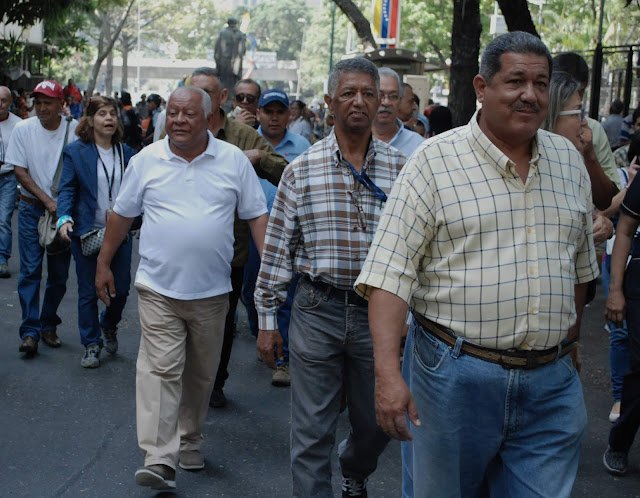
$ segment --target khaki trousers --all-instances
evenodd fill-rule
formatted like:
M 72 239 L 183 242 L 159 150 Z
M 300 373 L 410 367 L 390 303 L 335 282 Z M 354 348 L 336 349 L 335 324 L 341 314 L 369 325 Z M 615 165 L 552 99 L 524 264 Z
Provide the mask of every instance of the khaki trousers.
M 176 469 L 180 450 L 199 450 L 203 440 L 202 432 L 220 356 L 226 314 L 229 306 L 228 294 L 196 300 L 178 300 L 161 295 L 142 285 L 136 284 L 139 295 L 139 313 L 142 333 L 136 368 L 136 403 L 138 443 L 144 454 L 145 465 L 164 464 Z

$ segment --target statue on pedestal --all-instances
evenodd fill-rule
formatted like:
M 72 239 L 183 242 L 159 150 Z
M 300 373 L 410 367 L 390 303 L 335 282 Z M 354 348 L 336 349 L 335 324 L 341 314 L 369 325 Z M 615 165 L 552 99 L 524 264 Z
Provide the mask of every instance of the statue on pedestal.
M 231 93 L 236 83 L 242 76 L 242 67 L 243 57 L 245 53 L 245 34 L 240 31 L 237 26 L 238 22 L 236 18 L 230 17 L 227 22 L 227 26 L 219 34 L 215 47 L 214 54 L 214 58 L 220 77 L 221 83 L 223 87 L 228 89 Z

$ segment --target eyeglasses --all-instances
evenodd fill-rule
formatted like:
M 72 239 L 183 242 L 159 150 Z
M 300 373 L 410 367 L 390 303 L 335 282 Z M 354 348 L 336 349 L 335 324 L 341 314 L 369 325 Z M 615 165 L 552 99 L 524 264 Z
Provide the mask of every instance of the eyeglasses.
M 582 108 L 580 109 L 568 110 L 562 111 L 558 113 L 559 116 L 568 115 L 580 115 L 580 120 L 584 119 L 585 115 L 585 110 L 586 109 Z
M 395 93 L 387 94 L 380 92 L 380 99 L 382 102 L 385 98 L 389 100 L 390 101 L 394 102 L 399 100 L 399 95 Z
M 361 230 L 366 232 L 367 227 L 367 223 L 366 216 L 362 207 L 360 203 L 360 191 L 348 191 L 348 192 L 355 207 L 356 207 L 358 220 L 358 225 Z
M 239 103 L 245 101 L 245 99 L 248 104 L 251 104 L 255 103 L 258 99 L 255 95 L 249 94 L 240 93 L 235 95 L 235 101 Z

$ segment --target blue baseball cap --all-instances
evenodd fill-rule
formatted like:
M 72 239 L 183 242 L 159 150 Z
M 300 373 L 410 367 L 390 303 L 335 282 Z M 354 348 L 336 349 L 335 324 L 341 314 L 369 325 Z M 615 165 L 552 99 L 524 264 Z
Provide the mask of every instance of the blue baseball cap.
M 271 89 L 264 92 L 259 99 L 258 108 L 261 108 L 272 102 L 279 102 L 289 109 L 289 100 L 287 94 L 281 90 L 277 89 Z

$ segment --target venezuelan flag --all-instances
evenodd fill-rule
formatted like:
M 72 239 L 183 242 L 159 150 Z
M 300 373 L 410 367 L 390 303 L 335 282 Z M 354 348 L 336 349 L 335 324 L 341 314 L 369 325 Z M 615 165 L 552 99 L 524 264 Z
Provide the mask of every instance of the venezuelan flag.
M 372 29 L 374 37 L 378 39 L 387 40 L 391 39 L 394 41 L 390 43 L 380 42 L 380 48 L 392 48 L 397 46 L 399 42 L 400 12 L 400 4 L 401 0 L 373 0 L 373 14 Z

